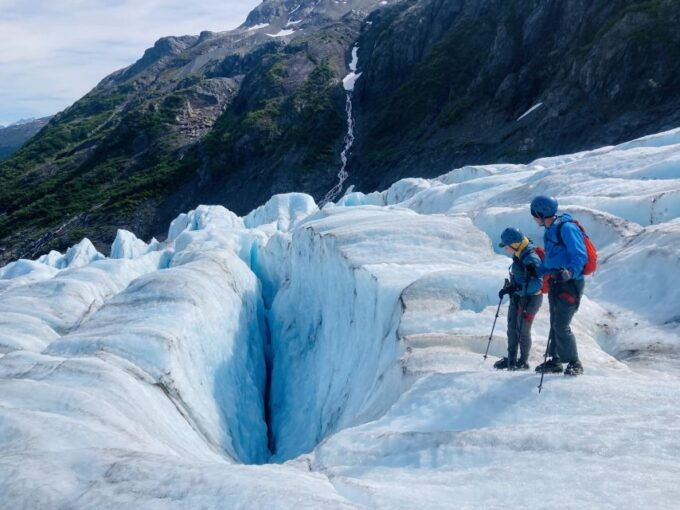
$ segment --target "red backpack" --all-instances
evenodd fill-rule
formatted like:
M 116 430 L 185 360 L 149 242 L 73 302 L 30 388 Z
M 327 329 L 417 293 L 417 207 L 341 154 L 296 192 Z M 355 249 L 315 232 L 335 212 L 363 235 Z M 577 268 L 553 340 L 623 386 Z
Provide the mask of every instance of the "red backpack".
M 582 274 L 587 275 L 593 274 L 597 268 L 597 249 L 586 233 L 584 227 L 576 220 L 569 220 L 578 226 L 582 233 L 587 255 L 587 260 L 583 269 Z M 557 231 L 558 244 L 565 245 L 561 233 L 561 229 L 565 222 L 561 222 L 558 226 Z
M 549 291 L 549 286 L 550 274 L 543 275 L 541 293 L 546 295 Z M 545 258 L 545 252 L 544 248 L 539 246 L 534 247 L 536 253 L 539 257 L 542 262 Z

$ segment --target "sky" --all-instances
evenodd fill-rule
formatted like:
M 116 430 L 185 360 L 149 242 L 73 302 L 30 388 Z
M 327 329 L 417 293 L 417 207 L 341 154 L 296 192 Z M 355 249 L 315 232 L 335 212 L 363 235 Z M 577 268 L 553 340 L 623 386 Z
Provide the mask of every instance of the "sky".
M 0 0 L 0 121 L 0 125 L 7 125 L 20 119 L 50 115 L 61 111 L 89 91 L 103 78 L 114 71 L 132 64 L 159 38 L 168 35 L 195 35 L 204 30 L 222 31 L 234 28 L 242 23 L 250 10 L 259 4 L 259 0 Z

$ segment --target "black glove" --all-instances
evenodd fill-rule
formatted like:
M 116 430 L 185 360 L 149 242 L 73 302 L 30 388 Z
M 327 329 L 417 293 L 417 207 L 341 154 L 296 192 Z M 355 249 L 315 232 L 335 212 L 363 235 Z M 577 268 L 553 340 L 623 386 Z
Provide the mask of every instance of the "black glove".
M 499 299 L 503 299 L 504 296 L 507 295 L 511 294 L 520 288 L 516 285 L 514 284 L 510 284 L 510 283 L 506 278 L 504 287 L 500 290 L 498 295 Z
M 504 285 L 502 289 L 500 290 L 498 294 L 500 300 L 501 298 L 501 301 L 506 294 L 507 294 L 507 290 L 510 285 L 510 283 L 508 279 L 506 278 L 504 281 Z
M 571 279 L 573 275 L 569 269 L 564 268 L 560 268 L 552 271 L 551 276 L 553 280 L 561 282 L 567 281 Z

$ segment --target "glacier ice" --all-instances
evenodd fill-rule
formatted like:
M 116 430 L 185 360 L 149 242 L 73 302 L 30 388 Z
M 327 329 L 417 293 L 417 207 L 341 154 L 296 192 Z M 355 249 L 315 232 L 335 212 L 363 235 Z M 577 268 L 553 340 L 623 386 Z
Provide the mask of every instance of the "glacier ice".
M 50 265 L 44 264 L 38 261 L 33 261 L 24 259 L 20 259 L 7 265 L 0 269 L 0 294 L 14 287 L 15 287 L 51 278 L 59 271 Z
M 290 256 L 291 273 L 286 286 L 277 293 L 270 314 L 274 360 L 272 379 L 272 430 L 276 444 L 276 458 L 287 459 L 309 450 L 319 441 L 336 430 L 379 416 L 401 393 L 401 368 L 398 362 L 404 350 L 396 334 L 401 309 L 400 292 L 422 274 L 449 267 L 464 260 L 466 264 L 493 258 L 489 239 L 476 229 L 468 218 L 425 217 L 406 210 L 387 211 L 380 208 L 332 208 L 324 210 L 324 217 L 306 223 L 292 234 Z M 485 249 L 474 254 L 465 250 L 473 242 Z
M 82 267 L 94 261 L 104 259 L 103 255 L 97 251 L 93 244 L 86 238 L 80 242 L 67 250 L 63 258 L 57 262 L 57 267 L 61 269 L 64 268 L 75 268 Z
M 111 299 L 79 329 L 52 342 L 44 352 L 51 355 L 76 357 L 97 355 L 103 353 L 121 358 L 141 371 L 163 390 L 175 404 L 188 422 L 203 436 L 205 442 L 217 451 L 226 452 L 231 459 L 251 463 L 262 463 L 267 458 L 263 400 L 265 382 L 263 312 L 259 283 L 253 274 L 233 252 L 216 250 L 190 252 L 173 258 L 172 267 L 139 277 L 122 292 Z
M 132 259 L 139 257 L 149 251 L 149 246 L 141 240 L 136 237 L 133 233 L 123 229 L 119 229 L 111 248 L 110 258 L 115 259 L 127 258 Z
M 58 272 L 54 277 L 29 284 L 14 287 L 0 294 L 0 352 L 7 352 L 18 349 L 40 352 L 54 340 L 76 328 L 112 297 L 123 290 L 136 278 L 158 268 L 163 257 L 162 252 L 156 252 L 134 260 L 120 259 L 98 260 L 86 266 Z
M 0 269 L 0 495 L 6 508 L 214 508 L 496 508 L 511 500 L 520 507 L 655 507 L 672 507 L 680 496 L 676 481 L 680 466 L 680 415 L 675 402 L 680 391 L 680 266 L 680 129 L 615 146 L 516 165 L 502 164 L 457 168 L 435 179 L 405 178 L 381 192 L 352 192 L 319 210 L 311 197 L 298 193 L 276 196 L 242 219 L 222 206 L 200 206 L 172 221 L 165 241 L 146 244 L 129 232 L 119 231 L 108 259 L 85 240 L 63 253 L 51 252 L 35 261 L 19 260 Z M 528 214 L 528 201 L 537 193 L 555 194 L 564 208 L 581 221 L 600 250 L 600 264 L 573 323 L 587 374 L 575 380 L 550 375 L 539 397 L 534 373 L 495 373 L 482 358 L 509 259 L 498 253 L 494 243 L 505 226 L 517 226 L 539 243 L 543 234 Z M 535 319 L 532 365 L 540 361 L 550 323 L 545 305 Z M 502 325 L 492 337 L 491 355 L 503 355 L 505 343 Z
M 243 220 L 246 227 L 251 228 L 259 227 L 272 224 L 276 231 L 286 232 L 296 226 L 300 221 L 309 216 L 318 210 L 317 206 L 312 197 L 306 194 L 300 193 L 289 193 L 272 197 L 266 204 L 257 208 L 247 215 Z

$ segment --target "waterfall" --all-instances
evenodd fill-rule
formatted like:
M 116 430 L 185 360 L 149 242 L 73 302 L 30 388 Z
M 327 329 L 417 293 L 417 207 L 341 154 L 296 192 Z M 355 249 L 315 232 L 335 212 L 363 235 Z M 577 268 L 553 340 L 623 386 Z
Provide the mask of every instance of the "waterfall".
M 352 50 L 352 59 L 349 65 L 350 72 L 343 80 L 343 85 L 346 95 L 346 104 L 345 108 L 347 117 L 347 132 L 344 138 L 344 146 L 341 155 L 341 167 L 337 175 L 338 181 L 336 185 L 329 191 L 319 203 L 320 208 L 327 203 L 334 200 L 341 192 L 345 182 L 349 175 L 346 169 L 350 152 L 355 139 L 354 134 L 354 125 L 352 95 L 356 81 L 362 74 L 357 72 L 358 60 L 358 46 L 355 45 Z

